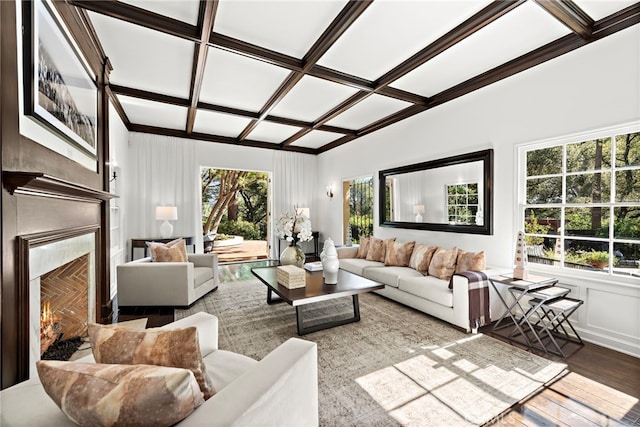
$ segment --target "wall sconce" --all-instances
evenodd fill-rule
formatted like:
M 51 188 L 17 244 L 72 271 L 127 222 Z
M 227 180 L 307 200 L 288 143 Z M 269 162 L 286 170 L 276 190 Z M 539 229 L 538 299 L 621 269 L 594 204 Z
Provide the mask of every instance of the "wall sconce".
M 415 221 L 418 222 L 422 222 L 423 220 L 423 218 L 421 214 L 425 212 L 425 208 L 424 205 L 414 205 L 413 208 L 413 212 L 415 215 Z
M 326 187 L 326 194 L 330 199 L 333 198 L 334 195 L 332 186 L 330 185 Z
M 157 206 L 155 213 L 156 220 L 160 221 L 164 221 L 160 227 L 160 233 L 162 238 L 168 238 L 172 236 L 173 230 L 173 226 L 167 221 L 174 221 L 178 219 L 177 212 L 177 207 L 173 206 Z

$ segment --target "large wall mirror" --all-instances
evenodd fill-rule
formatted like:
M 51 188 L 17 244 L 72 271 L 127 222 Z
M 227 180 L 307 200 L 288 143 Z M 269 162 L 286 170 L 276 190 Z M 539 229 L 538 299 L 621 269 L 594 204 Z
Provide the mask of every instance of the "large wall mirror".
M 381 226 L 492 235 L 493 217 L 492 207 L 493 149 L 481 151 L 380 171 L 379 176 L 379 217 Z

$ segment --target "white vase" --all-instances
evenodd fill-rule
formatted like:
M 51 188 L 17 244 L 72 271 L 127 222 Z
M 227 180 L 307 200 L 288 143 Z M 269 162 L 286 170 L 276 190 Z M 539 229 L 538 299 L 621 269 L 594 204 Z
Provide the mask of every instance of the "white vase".
M 332 241 L 328 238 L 329 244 L 325 243 L 324 257 L 322 261 L 323 269 L 323 273 L 325 280 L 325 284 L 337 284 L 337 279 L 339 267 L 339 261 L 336 249 Z
M 295 265 L 302 268 L 305 262 L 305 255 L 301 247 L 297 244 L 292 244 L 284 249 L 280 256 L 280 263 L 283 265 Z

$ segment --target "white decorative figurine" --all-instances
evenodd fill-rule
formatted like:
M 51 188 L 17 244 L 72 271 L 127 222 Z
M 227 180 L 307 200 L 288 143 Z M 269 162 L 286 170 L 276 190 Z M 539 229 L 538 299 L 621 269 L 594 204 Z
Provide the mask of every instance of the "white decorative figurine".
M 528 279 L 528 274 L 526 269 L 527 263 L 527 258 L 524 232 L 519 231 L 517 236 L 515 252 L 513 277 L 519 279 Z
M 333 242 L 330 238 L 325 240 L 323 254 L 323 256 L 321 256 L 323 269 L 323 275 L 325 279 L 325 284 L 337 284 L 337 279 L 339 267 L 339 263 L 337 251 Z

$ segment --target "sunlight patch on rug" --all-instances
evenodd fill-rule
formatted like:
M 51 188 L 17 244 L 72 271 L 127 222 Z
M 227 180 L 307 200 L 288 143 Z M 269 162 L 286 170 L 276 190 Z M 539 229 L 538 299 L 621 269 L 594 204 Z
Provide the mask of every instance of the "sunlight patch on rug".
M 420 425 L 443 424 L 455 426 L 481 425 L 494 419 L 522 399 L 533 393 L 565 370 L 566 364 L 551 362 L 526 352 L 520 351 L 481 334 L 477 334 L 430 350 L 429 353 L 416 356 L 356 379 L 357 383 L 396 420 L 403 425 Z

